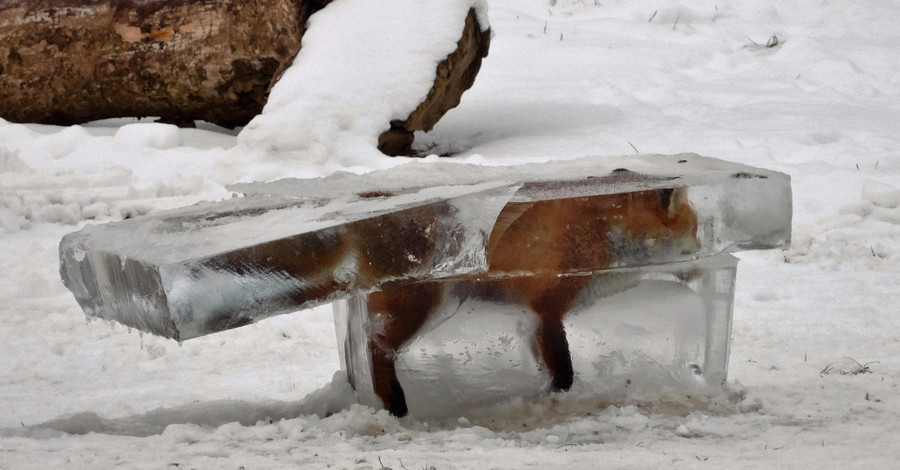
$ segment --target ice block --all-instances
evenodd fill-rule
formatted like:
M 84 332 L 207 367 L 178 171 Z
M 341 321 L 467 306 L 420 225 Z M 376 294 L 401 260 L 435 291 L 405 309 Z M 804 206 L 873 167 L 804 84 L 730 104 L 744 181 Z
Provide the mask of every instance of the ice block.
M 243 325 L 278 314 L 296 311 L 376 288 L 381 282 L 409 278 L 432 278 L 482 270 L 486 265 L 484 247 L 496 217 L 517 187 L 505 182 L 435 187 L 410 191 L 389 197 L 372 193 L 356 193 L 326 199 L 290 196 L 237 198 L 217 203 L 207 203 L 103 225 L 90 226 L 63 238 L 60 246 L 61 276 L 88 316 L 112 320 L 143 331 L 181 341 Z
M 359 296 L 336 303 L 335 315 L 342 366 L 363 404 L 421 418 L 444 417 L 517 397 L 534 397 L 555 388 L 539 336 L 544 319 L 521 297 L 509 296 L 503 280 L 442 279 L 398 287 L 401 291 L 415 290 L 420 303 L 432 306 L 414 334 L 392 353 L 395 370 L 393 377 L 379 349 L 385 334 L 410 325 L 392 325 L 377 294 Z M 737 259 L 727 253 L 690 261 L 615 269 L 563 276 L 580 287 L 570 308 L 562 318 L 564 336 L 554 345 L 570 358 L 573 383 L 564 388 L 590 395 L 597 400 L 616 403 L 631 399 L 651 402 L 675 395 L 701 399 L 721 393 L 727 374 L 733 291 Z
M 519 296 L 531 303 L 570 297 L 565 287 L 527 276 L 555 276 L 693 260 L 731 251 L 782 246 L 790 240 L 791 200 L 788 175 L 690 154 L 586 158 L 526 165 L 492 167 L 446 162 L 416 162 L 364 175 L 340 173 L 325 178 L 239 185 L 231 188 L 245 197 L 151 214 L 122 222 L 91 226 L 63 238 L 60 246 L 61 276 L 88 315 L 112 320 L 155 334 L 184 340 L 335 300 L 367 295 L 407 284 L 440 279 L 479 280 L 501 279 L 510 286 L 506 295 Z

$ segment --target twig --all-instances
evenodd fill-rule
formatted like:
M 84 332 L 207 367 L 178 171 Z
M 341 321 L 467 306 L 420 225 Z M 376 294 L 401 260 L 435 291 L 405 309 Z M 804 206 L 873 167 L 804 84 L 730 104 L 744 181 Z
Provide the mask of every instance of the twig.
M 679 13 L 675 21 L 672 29 L 675 30 L 677 26 L 681 16 L 681 13 Z
M 634 150 L 637 154 L 640 154 L 640 152 L 629 140 L 628 143 Z
M 871 373 L 872 372 L 869 366 L 872 364 L 879 364 L 879 361 L 871 361 L 863 364 L 856 360 L 850 357 L 845 357 L 856 364 L 857 368 L 841 368 L 836 371 L 842 375 L 857 375 Z M 835 370 L 833 362 L 829 364 L 819 372 L 823 375 L 833 373 Z
M 654 19 L 658 12 L 658 10 L 656 10 L 651 16 L 648 21 L 648 23 L 653 21 L 652 20 Z

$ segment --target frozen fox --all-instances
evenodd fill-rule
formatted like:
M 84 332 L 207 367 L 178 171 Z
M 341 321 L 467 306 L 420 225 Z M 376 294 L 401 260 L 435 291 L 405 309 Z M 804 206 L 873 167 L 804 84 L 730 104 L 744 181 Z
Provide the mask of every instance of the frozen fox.
M 629 263 L 652 257 L 670 257 L 694 253 L 699 247 L 697 237 L 697 216 L 686 197 L 686 188 L 668 188 L 620 194 L 509 204 L 503 209 L 491 234 L 487 249 L 490 280 L 482 283 L 482 296 L 519 302 L 529 306 L 539 320 L 534 340 L 536 350 L 551 379 L 551 388 L 556 391 L 568 390 L 573 382 L 574 374 L 563 320 L 589 282 L 589 276 L 567 276 L 562 274 L 602 270 L 623 263 Z M 443 285 L 438 281 L 386 288 L 368 295 L 368 309 L 372 325 L 378 325 L 369 335 L 374 391 L 391 413 L 400 416 L 407 414 L 406 400 L 395 371 L 395 356 L 420 330 L 443 300 Z

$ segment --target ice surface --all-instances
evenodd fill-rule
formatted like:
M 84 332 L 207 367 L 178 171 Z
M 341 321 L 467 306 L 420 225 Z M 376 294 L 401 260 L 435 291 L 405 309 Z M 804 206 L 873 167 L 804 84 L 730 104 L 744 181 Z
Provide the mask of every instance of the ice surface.
M 787 175 L 687 154 L 671 156 L 594 157 L 542 164 L 495 167 L 438 162 L 412 163 L 386 171 L 360 175 L 339 173 L 326 178 L 234 186 L 248 197 L 163 212 L 112 224 L 91 226 L 64 238 L 60 247 L 62 277 L 88 315 L 114 320 L 156 334 L 184 340 L 376 289 L 387 281 L 458 277 L 502 277 L 524 273 L 552 275 L 689 260 L 733 250 L 781 246 L 789 240 L 791 215 L 790 181 Z
M 348 186 L 361 193 L 396 192 L 400 188 L 406 190 L 451 184 L 475 184 L 493 181 L 517 182 L 523 185 L 510 202 L 523 203 L 552 199 L 568 199 L 680 187 L 687 188 L 688 198 L 698 217 L 698 236 L 702 245 L 697 255 L 707 255 L 721 252 L 780 247 L 790 242 L 792 207 L 790 177 L 786 174 L 694 154 L 671 155 L 590 156 L 571 160 L 504 166 L 486 166 L 445 161 L 412 162 L 396 167 L 360 175 L 351 173 L 336 173 L 327 178 L 309 179 L 287 179 L 274 182 L 232 185 L 229 189 L 246 194 L 299 196 L 310 195 L 326 198 L 339 196 Z
M 575 376 L 572 392 L 585 392 L 611 403 L 627 398 L 651 401 L 674 391 L 721 400 L 727 372 L 734 281 L 737 259 L 729 255 L 718 255 L 695 261 L 636 268 L 622 268 L 585 274 L 591 280 L 577 295 L 576 303 L 563 321 Z M 534 397 L 548 391 L 551 381 L 536 345 L 535 333 L 541 320 L 526 303 L 514 298 L 503 298 L 503 281 L 437 280 L 443 298 L 418 333 L 396 353 L 396 373 L 410 413 L 421 418 L 450 415 L 517 397 Z M 374 389 L 371 339 L 383 332 L 382 313 L 372 309 L 365 295 L 337 303 L 336 322 L 342 364 L 363 403 L 378 408 L 384 406 Z
M 291 312 L 375 288 L 381 282 L 410 277 L 424 278 L 485 270 L 484 246 L 497 215 L 518 186 L 502 182 L 429 188 L 392 196 L 347 193 L 344 197 L 329 199 L 283 197 L 237 198 L 219 203 L 206 203 L 111 224 L 91 226 L 65 237 L 60 246 L 61 276 L 88 315 L 116 321 L 158 335 L 183 340 L 242 325 L 277 314 Z

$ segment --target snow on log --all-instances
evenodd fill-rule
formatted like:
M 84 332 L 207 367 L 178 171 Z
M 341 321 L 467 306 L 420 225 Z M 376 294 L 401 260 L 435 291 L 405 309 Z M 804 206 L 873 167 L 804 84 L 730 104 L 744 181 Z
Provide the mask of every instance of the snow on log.
M 426 99 L 404 120 L 391 121 L 391 128 L 379 136 L 378 149 L 389 155 L 410 155 L 413 141 L 413 132 L 418 130 L 429 131 L 446 112 L 459 104 L 462 94 L 474 84 L 475 77 L 480 69 L 482 58 L 487 57 L 490 40 L 490 30 L 482 28 L 475 10 L 470 10 L 466 18 L 462 36 L 457 44 L 457 48 L 438 65 L 434 83 Z
M 489 47 L 490 33 L 485 0 L 336 0 L 310 18 L 303 45 L 293 64 L 273 88 L 263 112 L 247 125 L 239 136 L 239 144 L 248 152 L 264 152 L 276 172 L 284 159 L 295 160 L 298 156 L 310 164 L 334 163 L 349 166 L 372 163 L 376 148 L 389 155 L 409 154 L 414 130 L 429 130 L 445 112 L 457 105 L 463 92 L 471 86 Z
M 32 1 L 16 0 L 0 2 L 0 117 L 13 121 L 67 125 L 104 118 L 130 116 L 157 116 L 168 122 L 185 123 L 200 119 L 228 127 L 245 124 L 262 109 L 274 75 L 298 52 L 304 25 L 316 2 L 293 0 L 53 0 Z

